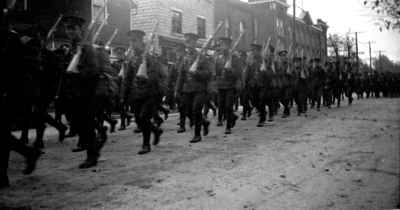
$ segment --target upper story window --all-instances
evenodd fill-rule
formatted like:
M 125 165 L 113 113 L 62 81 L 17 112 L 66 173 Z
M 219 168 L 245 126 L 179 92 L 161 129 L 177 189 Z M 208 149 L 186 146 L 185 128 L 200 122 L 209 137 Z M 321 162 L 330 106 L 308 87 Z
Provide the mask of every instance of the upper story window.
M 283 36 L 284 36 L 284 27 L 283 20 L 282 20 L 278 18 L 276 20 L 276 30 L 278 34 L 278 35 Z
M 96 18 L 101 11 L 102 13 L 100 17 L 99 16 L 99 21 L 101 22 L 106 18 L 107 14 L 107 6 L 104 7 L 105 3 L 106 5 L 106 0 L 95 0 L 93 1 L 92 10 L 92 19 Z
M 206 19 L 202 17 L 197 17 L 197 32 L 199 37 L 201 38 L 205 38 L 206 36 Z
M 172 10 L 172 31 L 173 33 L 177 33 L 181 34 L 182 32 L 182 12 L 174 10 Z
M 276 10 L 276 4 L 277 3 L 273 2 L 269 4 L 270 10 Z

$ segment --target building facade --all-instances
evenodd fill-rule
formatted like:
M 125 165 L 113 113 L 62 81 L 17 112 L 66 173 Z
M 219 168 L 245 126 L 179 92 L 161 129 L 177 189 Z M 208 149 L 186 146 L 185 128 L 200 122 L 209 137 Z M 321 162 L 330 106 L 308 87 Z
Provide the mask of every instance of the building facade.
M 263 44 L 270 38 L 271 44 L 278 50 L 291 48 L 293 53 L 299 56 L 303 55 L 309 57 L 318 57 L 325 59 L 327 55 L 327 33 L 328 27 L 326 23 L 321 20 L 316 20 L 318 21 L 314 24 L 308 11 L 300 11 L 293 22 L 293 16 L 288 14 L 289 6 L 285 0 L 249 0 L 248 3 L 237 0 L 216 0 L 215 11 L 214 11 L 216 22 L 223 20 L 227 22 L 226 26 L 225 33 L 220 35 L 227 35 L 233 39 L 237 38 L 240 25 L 242 23 L 246 30 L 246 35 L 240 45 L 239 50 L 248 50 L 249 44 L 254 43 Z M 293 42 L 293 28 L 295 31 L 295 42 Z
M 76 15 L 85 18 L 88 24 L 107 1 L 107 10 L 102 18 L 108 17 L 107 24 L 100 34 L 99 40 L 106 42 L 111 36 L 114 30 L 118 29 L 119 33 L 112 44 L 113 47 L 120 46 L 126 47 L 128 43 L 127 32 L 132 29 L 140 29 L 149 34 L 152 30 L 156 21 L 160 21 L 157 30 L 159 48 L 164 55 L 174 57 L 174 49 L 177 43 L 182 43 L 184 33 L 195 33 L 200 36 L 199 45 L 214 32 L 216 25 L 221 21 L 225 22 L 223 30 L 217 36 L 227 36 L 235 40 L 240 35 L 240 25 L 245 29 L 245 34 L 237 49 L 247 51 L 251 43 L 262 44 L 271 37 L 271 44 L 278 50 L 293 48 L 292 52 L 299 56 L 302 54 L 308 57 L 318 57 L 325 58 L 327 54 L 327 24 L 321 20 L 313 21 L 310 14 L 306 11 L 298 11 L 294 22 L 293 16 L 288 14 L 289 6 L 285 0 L 249 0 L 245 2 L 238 0 L 60 0 L 56 1 L 50 0 L 41 0 L 40 4 L 31 0 L 16 0 L 18 8 L 21 12 L 29 13 L 34 17 L 46 15 L 51 18 L 45 18 L 51 25 L 56 20 L 59 14 Z M 295 41 L 293 41 L 293 30 L 295 30 Z
M 138 7 L 132 14 L 131 29 L 139 29 L 144 31 L 147 33 L 151 32 L 154 24 L 156 20 L 160 22 L 157 31 L 160 46 L 163 54 L 167 56 L 174 56 L 174 49 L 177 43 L 183 43 L 184 33 L 194 33 L 200 35 L 200 43 L 205 41 L 206 37 L 210 36 L 214 30 L 214 0 L 134 0 Z

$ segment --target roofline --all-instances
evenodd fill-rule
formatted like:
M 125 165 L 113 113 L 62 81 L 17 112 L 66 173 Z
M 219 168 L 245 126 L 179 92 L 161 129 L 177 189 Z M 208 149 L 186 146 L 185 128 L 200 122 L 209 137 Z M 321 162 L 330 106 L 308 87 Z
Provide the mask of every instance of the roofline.
M 290 5 L 284 2 L 282 2 L 278 0 L 258 0 L 255 2 L 248 2 L 248 4 L 252 4 L 267 3 L 274 2 L 282 5 L 288 8 L 290 7 Z

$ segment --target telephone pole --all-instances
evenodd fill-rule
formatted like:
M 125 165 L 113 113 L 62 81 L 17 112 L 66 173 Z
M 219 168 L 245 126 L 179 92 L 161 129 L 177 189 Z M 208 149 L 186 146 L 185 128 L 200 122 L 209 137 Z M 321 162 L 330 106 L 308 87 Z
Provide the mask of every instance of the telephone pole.
M 370 66 L 370 70 L 372 73 L 372 57 L 371 53 L 372 55 L 371 45 L 371 41 L 367 42 L 369 43 L 369 52 Z
M 357 72 L 358 72 L 360 71 L 359 66 L 359 56 L 358 41 L 358 32 L 355 32 L 356 49 L 356 58 L 357 66 L 356 64 Z
M 293 0 L 293 24 L 292 29 L 293 27 L 292 34 L 292 51 L 294 56 L 296 56 L 295 53 L 297 48 L 296 47 L 296 0 Z

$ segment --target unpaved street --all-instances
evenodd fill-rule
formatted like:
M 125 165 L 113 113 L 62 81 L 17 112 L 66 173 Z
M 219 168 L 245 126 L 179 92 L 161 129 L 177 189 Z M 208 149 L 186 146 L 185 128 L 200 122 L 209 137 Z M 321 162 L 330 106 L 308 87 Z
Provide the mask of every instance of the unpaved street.
M 292 116 L 288 119 L 279 119 L 274 123 L 262 128 L 256 128 L 257 118 L 254 113 L 249 121 L 240 121 L 230 137 L 223 135 L 223 129 L 215 127 L 214 119 L 210 134 L 202 143 L 190 145 L 191 132 L 176 134 L 177 117 L 171 117 L 164 126 L 164 133 L 160 146 L 153 148 L 153 152 L 144 156 L 137 155 L 140 145 L 140 134 L 132 134 L 132 125 L 129 130 L 110 135 L 109 141 L 104 150 L 102 160 L 95 169 L 81 170 L 77 168 L 85 154 L 70 153 L 70 149 L 75 145 L 76 139 L 66 140 L 64 144 L 57 143 L 55 134 L 48 136 L 46 153 L 41 160 L 35 173 L 30 176 L 23 176 L 20 172 L 23 168 L 23 159 L 13 152 L 10 166 L 11 188 L 0 192 L 0 205 L 18 206 L 25 205 L 38 209 L 179 209 L 187 210 L 192 209 L 262 209 L 385 209 L 394 208 L 399 201 L 400 157 L 400 99 L 364 99 L 352 105 L 329 110 L 325 108 L 320 112 L 312 110 L 307 117 Z

